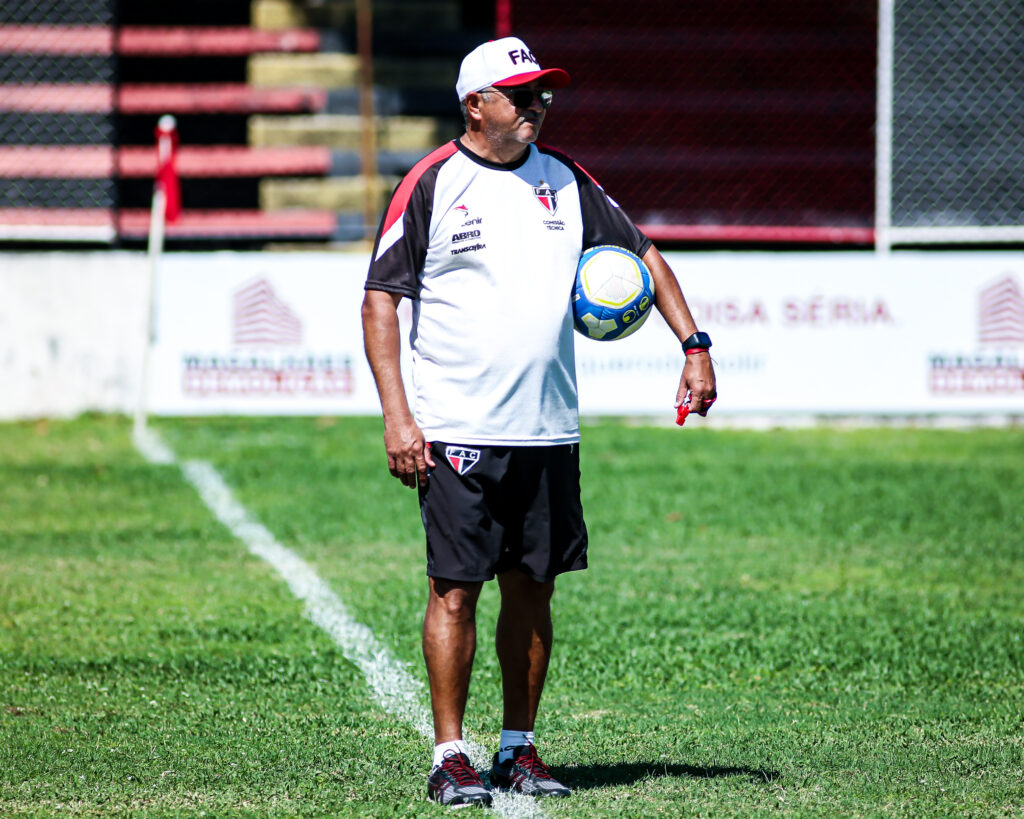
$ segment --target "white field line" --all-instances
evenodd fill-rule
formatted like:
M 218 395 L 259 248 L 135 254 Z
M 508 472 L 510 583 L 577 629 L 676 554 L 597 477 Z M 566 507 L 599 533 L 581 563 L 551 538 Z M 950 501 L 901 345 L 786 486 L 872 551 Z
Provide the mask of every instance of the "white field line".
M 190 460 L 180 464 L 182 472 L 217 519 L 245 544 L 251 553 L 269 563 L 286 583 L 294 596 L 305 604 L 305 614 L 309 620 L 326 632 L 342 651 L 343 655 L 360 669 L 368 684 L 373 697 L 385 711 L 406 722 L 427 738 L 433 740 L 432 716 L 423 701 L 423 685 L 412 677 L 401 662 L 378 640 L 370 629 L 353 618 L 342 601 L 302 558 L 278 542 L 266 527 L 254 520 L 237 500 L 218 472 L 206 461 Z M 544 815 L 536 801 L 522 795 L 494 792 L 493 810 L 501 816 L 541 819 Z M 150 463 L 171 465 L 177 463 L 173 451 L 149 428 L 135 430 L 134 439 L 137 449 Z M 491 761 L 490 752 L 481 744 L 467 737 L 471 761 L 480 770 L 488 770 Z

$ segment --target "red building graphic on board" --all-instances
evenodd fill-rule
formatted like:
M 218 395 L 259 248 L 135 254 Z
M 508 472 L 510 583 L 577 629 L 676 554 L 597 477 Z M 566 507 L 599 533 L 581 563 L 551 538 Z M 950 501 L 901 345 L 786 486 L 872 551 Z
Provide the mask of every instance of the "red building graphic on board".
M 281 346 L 296 345 L 302 343 L 302 322 L 287 305 L 277 296 L 269 282 L 264 279 L 259 279 L 242 286 L 234 295 L 234 345 L 239 346 Z
M 983 344 L 1024 344 L 1024 294 L 1016 280 L 1011 275 L 982 290 L 979 297 L 979 341 Z

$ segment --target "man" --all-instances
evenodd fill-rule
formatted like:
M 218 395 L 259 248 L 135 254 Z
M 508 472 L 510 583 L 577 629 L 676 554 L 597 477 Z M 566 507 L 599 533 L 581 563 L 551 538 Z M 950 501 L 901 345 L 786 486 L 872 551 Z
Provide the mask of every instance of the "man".
M 716 396 L 709 337 L 698 332 L 675 278 L 660 254 L 586 172 L 564 154 L 535 144 L 555 90 L 569 85 L 569 75 L 561 69 L 542 69 L 523 41 L 509 37 L 479 45 L 462 63 L 456 89 L 466 121 L 466 133 L 422 159 L 399 185 L 379 228 L 362 310 L 366 352 L 382 403 L 389 470 L 407 487 L 417 487 L 427 544 L 428 601 L 423 629 L 423 651 L 428 672 L 435 733 L 434 765 L 428 779 L 428 797 L 446 805 L 490 804 L 491 794 L 467 757 L 462 727 L 476 642 L 475 607 L 483 583 L 497 576 L 502 600 L 496 634 L 504 704 L 502 735 L 490 776 L 491 785 L 538 796 L 566 796 L 570 790 L 553 778 L 535 750 L 533 732 L 552 644 L 550 603 L 557 574 L 587 568 L 587 537 L 579 494 L 579 431 L 570 296 L 581 251 L 603 243 L 625 247 L 643 257 L 655 281 L 656 305 L 687 351 L 675 406 L 690 392 L 692 410 L 704 416 Z M 397 308 L 402 297 L 413 299 L 412 343 L 415 415 L 410 410 L 399 365 L 400 342 Z

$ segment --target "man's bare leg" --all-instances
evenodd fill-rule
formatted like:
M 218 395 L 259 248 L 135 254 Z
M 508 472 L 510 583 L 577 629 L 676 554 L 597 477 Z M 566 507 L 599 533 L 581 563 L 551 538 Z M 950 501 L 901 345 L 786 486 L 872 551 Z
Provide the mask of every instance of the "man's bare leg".
M 498 576 L 502 599 L 496 634 L 496 643 L 502 674 L 504 705 L 503 728 L 491 775 L 492 786 L 536 797 L 567 797 L 572 791 L 554 778 L 539 756 L 533 742 L 533 732 L 552 647 L 552 625 L 550 611 L 550 601 L 554 591 L 554 582 L 538 583 L 519 571 L 511 571 Z
M 498 579 L 501 595 L 501 606 L 496 628 L 496 648 L 502 675 L 504 711 L 503 728 L 527 731 L 533 731 L 548 666 L 552 645 L 552 624 L 550 610 L 550 601 L 554 591 L 554 582 L 539 583 L 518 570 L 499 574 Z
M 429 597 L 424 621 L 422 646 L 428 674 L 434 722 L 435 744 L 462 738 L 462 729 L 476 644 L 475 611 L 482 583 L 454 581 L 429 577 Z

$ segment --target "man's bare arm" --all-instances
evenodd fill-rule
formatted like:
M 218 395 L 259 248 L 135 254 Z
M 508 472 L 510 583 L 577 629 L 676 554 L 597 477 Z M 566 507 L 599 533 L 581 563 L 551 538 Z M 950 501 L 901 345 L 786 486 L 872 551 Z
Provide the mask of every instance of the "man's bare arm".
M 400 359 L 401 343 L 397 308 L 401 299 L 400 295 L 377 290 L 366 290 L 362 307 L 362 318 L 365 352 L 377 386 L 385 422 L 385 443 L 390 473 L 411 489 L 427 482 L 427 467 L 434 467 L 428 446 L 411 413 L 402 378 Z
M 656 306 L 681 343 L 698 330 L 675 275 L 657 248 L 652 245 L 643 258 L 654 279 Z M 686 355 L 675 404 L 678 408 L 684 400 L 688 390 L 691 394 L 691 407 L 694 412 L 704 416 L 717 397 L 715 372 L 708 352 Z

